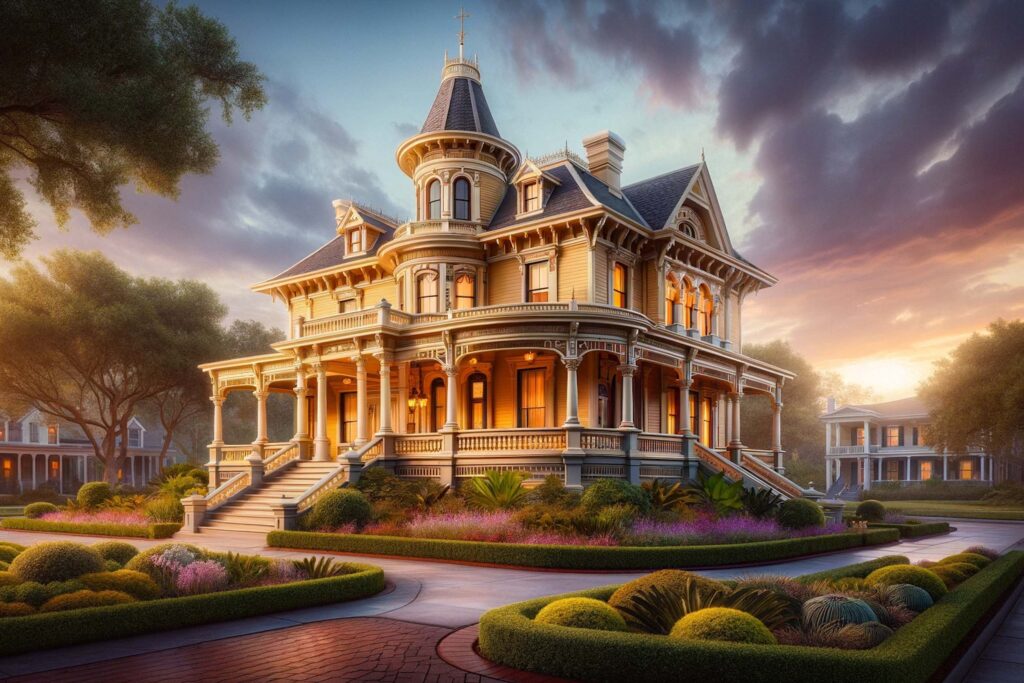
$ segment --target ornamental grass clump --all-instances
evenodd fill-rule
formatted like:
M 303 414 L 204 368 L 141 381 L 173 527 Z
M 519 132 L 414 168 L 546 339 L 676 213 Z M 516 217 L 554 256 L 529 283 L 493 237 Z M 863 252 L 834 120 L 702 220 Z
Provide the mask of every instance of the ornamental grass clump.
M 485 510 L 505 510 L 517 507 L 526 502 L 529 492 L 522 484 L 529 473 L 510 470 L 487 470 L 482 477 L 477 477 L 470 480 L 467 495 L 469 501 L 473 506 Z

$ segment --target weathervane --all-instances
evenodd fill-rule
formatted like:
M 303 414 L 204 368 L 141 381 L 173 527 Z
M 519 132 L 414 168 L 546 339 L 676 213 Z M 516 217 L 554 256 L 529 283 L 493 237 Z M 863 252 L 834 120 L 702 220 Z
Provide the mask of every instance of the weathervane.
M 460 20 L 460 30 L 458 34 L 459 40 L 459 59 L 463 60 L 463 52 L 465 32 L 464 27 L 466 18 L 470 17 L 470 14 L 465 11 L 464 7 L 462 7 L 459 14 L 453 18 Z

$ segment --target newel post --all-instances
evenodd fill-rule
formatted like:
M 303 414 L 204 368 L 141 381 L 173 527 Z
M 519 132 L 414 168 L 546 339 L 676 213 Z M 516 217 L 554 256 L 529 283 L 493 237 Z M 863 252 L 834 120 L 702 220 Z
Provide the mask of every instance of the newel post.
M 207 499 L 203 496 L 196 493 L 181 500 L 184 510 L 184 521 L 183 528 L 192 533 L 198 533 L 204 520 L 207 506 Z

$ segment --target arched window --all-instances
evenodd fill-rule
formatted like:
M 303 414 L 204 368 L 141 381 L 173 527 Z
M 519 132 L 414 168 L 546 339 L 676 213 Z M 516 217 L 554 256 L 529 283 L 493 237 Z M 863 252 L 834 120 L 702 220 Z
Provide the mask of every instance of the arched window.
M 466 309 L 473 308 L 475 304 L 475 280 L 472 274 L 468 273 L 461 273 L 456 277 L 455 284 L 455 309 Z
M 435 273 L 430 273 L 420 276 L 417 280 L 417 313 L 435 313 L 439 312 L 439 305 L 438 279 Z
M 468 421 L 469 429 L 487 429 L 486 412 L 487 393 L 486 376 L 478 372 L 470 375 L 467 381 L 468 405 Z
M 688 281 L 684 281 L 685 290 L 683 295 L 685 299 L 684 304 L 684 321 L 682 321 L 685 328 L 691 329 L 694 311 L 696 304 L 696 291 L 692 285 Z
M 695 229 L 692 224 L 686 223 L 680 224 L 680 229 L 685 236 L 695 239 L 697 238 L 697 234 Z
M 678 285 L 674 276 L 669 275 L 666 279 L 665 286 L 665 325 L 671 325 L 680 322 L 675 319 L 675 306 L 680 303 L 680 294 Z
M 441 186 L 439 181 L 435 179 L 428 184 L 428 191 L 427 220 L 439 220 L 441 217 Z
M 699 304 L 699 326 L 701 336 L 706 336 L 711 334 L 712 330 L 712 320 L 714 307 L 714 303 L 710 291 L 706 285 L 701 285 L 699 292 L 700 297 Z
M 455 180 L 453 189 L 454 200 L 453 212 L 455 220 L 463 220 L 467 221 L 471 219 L 470 188 L 470 184 L 468 180 L 461 177 Z
M 430 389 L 431 411 L 431 431 L 437 432 L 442 428 L 446 421 L 446 389 L 444 380 L 438 377 L 431 382 Z

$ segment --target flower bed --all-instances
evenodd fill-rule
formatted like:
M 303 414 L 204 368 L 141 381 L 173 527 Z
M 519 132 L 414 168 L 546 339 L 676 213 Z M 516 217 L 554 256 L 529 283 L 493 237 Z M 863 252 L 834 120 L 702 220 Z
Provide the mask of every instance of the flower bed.
M 865 532 L 847 532 L 774 540 L 728 544 L 644 547 L 628 546 L 547 545 L 382 536 L 289 531 L 271 531 L 267 537 L 267 546 L 274 547 L 425 558 L 532 567 L 578 569 L 651 569 L 673 567 L 710 567 L 762 562 L 898 541 L 900 535 L 896 529 L 873 529 Z
M 0 656 L 35 650 L 172 629 L 366 597 L 384 589 L 383 571 L 370 565 L 308 559 L 300 562 L 210 552 L 184 544 L 165 544 L 139 553 L 131 544 L 105 541 L 92 547 L 69 542 L 41 543 L 26 549 L 13 544 L 0 543 L 0 552 L 11 558 L 7 570 L 0 572 Z
M 160 539 L 169 538 L 182 528 L 180 523 L 154 523 L 145 521 L 135 524 L 95 521 L 58 521 L 47 519 L 32 519 L 16 517 L 0 519 L 0 527 L 15 530 L 67 533 L 90 535 Z
M 651 681 L 674 680 L 684 671 L 687 678 L 718 680 L 819 682 L 825 678 L 830 681 L 857 683 L 876 680 L 925 681 L 937 671 L 969 632 L 1024 572 L 1024 553 L 1014 552 L 1001 557 L 962 582 L 893 633 L 868 649 L 852 650 L 829 646 L 762 644 L 695 639 L 693 629 L 683 629 L 671 636 L 588 628 L 572 628 L 535 619 L 542 609 L 564 597 L 609 600 L 618 587 L 609 587 L 563 596 L 547 597 L 507 606 L 486 613 L 481 619 L 479 644 L 482 655 L 503 665 L 585 681 Z M 875 572 L 905 571 L 892 564 L 867 574 L 870 585 Z M 868 568 L 863 565 L 847 568 L 853 577 L 861 577 Z M 829 573 L 833 580 L 842 580 L 842 570 Z M 911 567 L 911 572 L 926 571 L 919 567 Z M 811 582 L 823 580 L 809 575 Z

